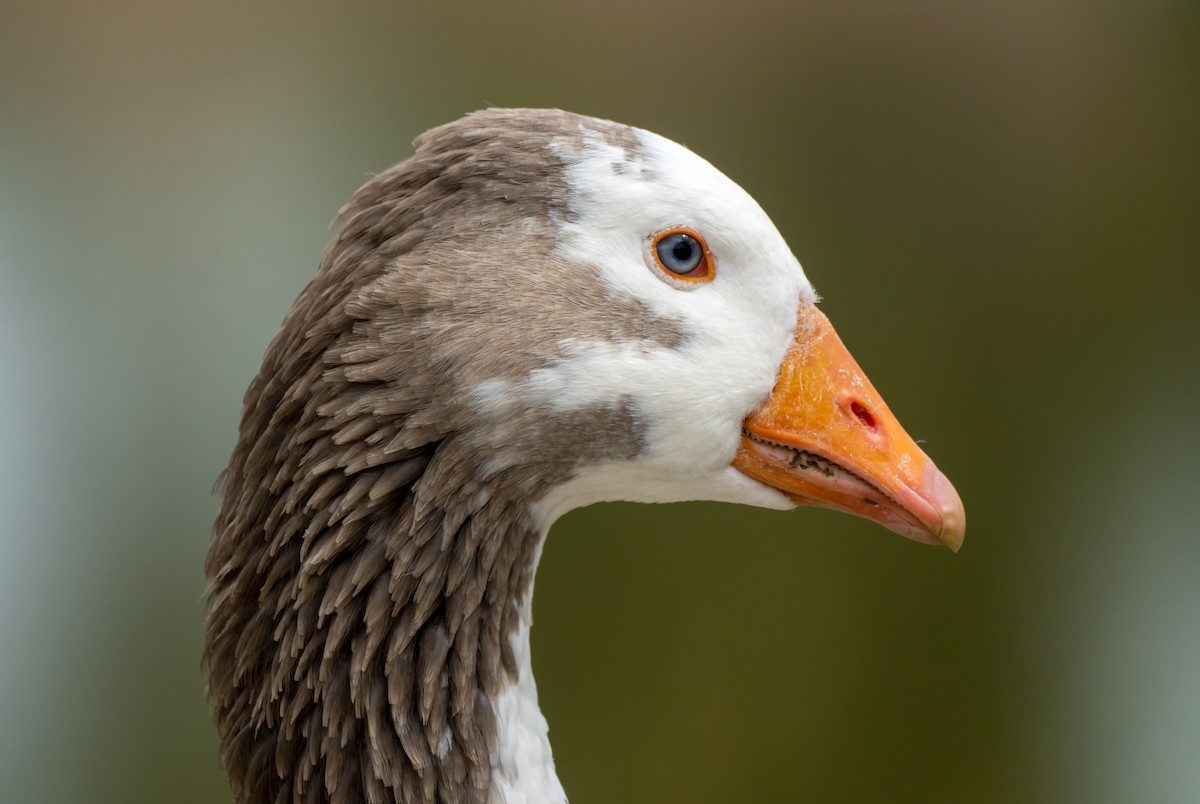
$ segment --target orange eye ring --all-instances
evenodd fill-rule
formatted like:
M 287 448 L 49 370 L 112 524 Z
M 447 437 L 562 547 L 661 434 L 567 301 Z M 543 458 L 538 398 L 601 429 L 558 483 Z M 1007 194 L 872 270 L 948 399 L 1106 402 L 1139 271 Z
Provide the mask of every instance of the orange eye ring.
M 675 227 L 656 234 L 651 242 L 651 253 L 656 266 L 670 279 L 696 284 L 710 282 L 715 278 L 714 262 L 704 238 L 697 231 L 684 227 Z

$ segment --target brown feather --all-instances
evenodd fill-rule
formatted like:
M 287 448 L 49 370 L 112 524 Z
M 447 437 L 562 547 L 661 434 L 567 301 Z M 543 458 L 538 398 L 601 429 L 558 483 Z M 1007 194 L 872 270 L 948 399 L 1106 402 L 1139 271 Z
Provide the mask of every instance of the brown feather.
M 528 592 L 540 539 L 527 506 L 585 462 L 634 457 L 642 448 L 642 428 L 626 402 L 566 414 L 536 407 L 489 411 L 472 402 L 472 391 L 486 381 L 515 382 L 563 356 L 561 341 L 580 337 L 677 345 L 685 338 L 680 323 L 655 316 L 638 300 L 612 296 L 592 267 L 557 256 L 555 220 L 569 220 L 573 211 L 560 160 L 587 137 L 599 137 L 637 160 L 638 138 L 626 127 L 554 111 L 489 110 L 431 131 L 417 139 L 415 156 L 371 179 L 338 214 L 338 231 L 315 277 L 298 297 L 246 394 L 239 439 L 223 479 L 224 497 L 206 566 L 209 584 L 206 660 L 224 764 L 239 804 L 307 802 L 485 802 L 498 738 L 492 702 L 517 674 L 510 638 L 518 626 L 516 605 Z M 507 470 L 488 473 L 488 459 L 500 455 Z

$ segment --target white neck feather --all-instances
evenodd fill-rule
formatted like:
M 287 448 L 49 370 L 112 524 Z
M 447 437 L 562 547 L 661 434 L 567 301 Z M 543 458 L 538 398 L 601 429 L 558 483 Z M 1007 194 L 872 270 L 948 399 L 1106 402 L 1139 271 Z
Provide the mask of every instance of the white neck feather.
M 510 639 L 518 669 L 518 681 L 502 692 L 493 702 L 496 716 L 498 741 L 493 759 L 494 787 L 490 804 L 566 804 L 566 795 L 556 773 L 548 737 L 548 724 L 539 707 L 535 680 L 532 667 L 530 634 L 533 617 L 532 605 L 533 587 L 532 583 L 519 610 L 520 623 Z M 535 567 L 540 558 L 541 548 L 540 544 L 534 558 Z M 542 545 L 546 537 L 543 529 Z

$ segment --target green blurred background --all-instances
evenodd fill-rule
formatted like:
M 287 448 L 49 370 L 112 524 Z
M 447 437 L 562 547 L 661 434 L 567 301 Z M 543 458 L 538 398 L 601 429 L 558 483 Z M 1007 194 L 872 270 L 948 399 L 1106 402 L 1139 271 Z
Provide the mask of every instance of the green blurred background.
M 486 4 L 54 2 L 7 0 L 0 9 L 0 800 L 7 802 L 228 802 L 200 674 L 202 562 L 218 502 L 210 490 L 233 445 L 241 395 L 290 302 L 316 268 L 334 211 L 369 174 L 408 156 L 416 133 L 486 105 L 557 106 L 647 127 L 689 145 L 746 187 L 770 213 L 826 299 L 825 310 L 900 418 L 954 480 L 970 511 L 967 542 L 960 556 L 911 544 L 865 522 L 814 510 L 785 514 L 711 505 L 602 506 L 568 515 L 551 536 L 538 579 L 534 663 L 561 776 L 573 803 L 766 801 L 1089 804 L 1200 801 L 1200 277 L 1200 5 L 1190 0 L 949 2 L 516 2 Z

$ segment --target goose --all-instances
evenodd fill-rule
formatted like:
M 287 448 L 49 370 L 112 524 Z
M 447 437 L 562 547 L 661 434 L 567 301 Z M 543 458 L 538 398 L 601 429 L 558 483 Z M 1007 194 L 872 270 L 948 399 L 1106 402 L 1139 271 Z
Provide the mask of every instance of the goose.
M 560 804 L 567 799 L 556 775 L 530 663 L 533 580 L 544 539 L 556 519 L 569 510 L 607 500 L 654 502 L 713 500 L 780 509 L 812 504 L 863 516 L 915 541 L 959 549 L 965 530 L 964 508 L 952 485 L 902 428 L 835 333 L 797 259 L 762 209 L 744 190 L 690 150 L 648 131 L 556 110 L 488 109 L 434 129 L 416 139 L 414 156 L 369 179 L 341 210 L 318 272 L 288 312 L 244 398 L 238 441 L 222 477 L 223 497 L 209 552 L 205 661 L 223 765 L 238 803 Z

